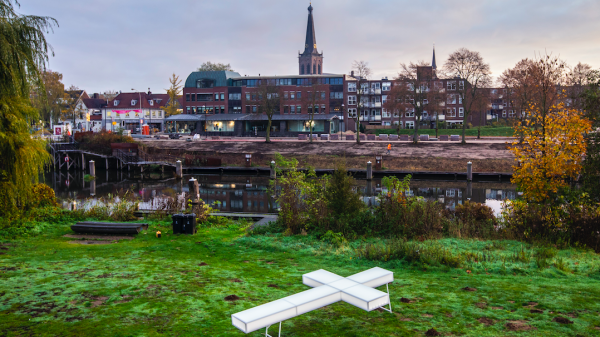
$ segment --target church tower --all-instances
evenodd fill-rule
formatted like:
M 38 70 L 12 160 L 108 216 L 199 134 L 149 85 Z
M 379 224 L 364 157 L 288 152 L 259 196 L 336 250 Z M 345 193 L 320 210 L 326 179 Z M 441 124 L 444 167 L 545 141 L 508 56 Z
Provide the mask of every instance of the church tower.
M 313 9 L 312 4 L 308 8 L 309 13 L 308 16 L 308 20 L 305 44 L 305 49 L 303 53 L 299 54 L 299 75 L 312 74 L 322 74 L 323 66 L 323 54 L 317 51 L 316 35 L 315 34 L 314 22 L 312 13 Z

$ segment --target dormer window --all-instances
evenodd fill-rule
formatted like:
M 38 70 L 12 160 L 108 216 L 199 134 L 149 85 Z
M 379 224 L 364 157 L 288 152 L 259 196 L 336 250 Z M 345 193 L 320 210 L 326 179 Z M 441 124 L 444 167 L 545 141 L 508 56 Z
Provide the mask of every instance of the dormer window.
M 137 104 L 137 100 L 131 100 L 131 106 L 135 106 Z
M 118 100 L 114 100 L 114 106 L 118 106 L 119 102 Z
M 149 100 L 150 107 L 151 106 L 155 105 L 154 104 L 154 100 Z

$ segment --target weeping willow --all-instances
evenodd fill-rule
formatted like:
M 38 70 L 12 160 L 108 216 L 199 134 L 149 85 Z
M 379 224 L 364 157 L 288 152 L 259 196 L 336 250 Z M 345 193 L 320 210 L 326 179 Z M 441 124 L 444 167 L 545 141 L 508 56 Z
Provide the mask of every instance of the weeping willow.
M 32 185 L 36 183 L 40 174 L 50 159 L 44 142 L 30 136 L 28 121 L 37 120 L 38 112 L 30 103 L 29 96 L 31 83 L 43 87 L 41 75 L 48 61 L 48 54 L 53 52 L 45 37 L 58 24 L 53 18 L 18 14 L 14 8 L 20 4 L 15 0 L 0 0 L 0 217 L 11 217 L 28 204 Z

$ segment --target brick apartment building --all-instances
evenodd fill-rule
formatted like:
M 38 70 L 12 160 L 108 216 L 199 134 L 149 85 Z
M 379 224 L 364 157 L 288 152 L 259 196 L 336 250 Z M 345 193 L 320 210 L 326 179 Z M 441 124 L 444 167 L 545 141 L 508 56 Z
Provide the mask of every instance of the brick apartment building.
M 356 131 L 355 118 L 359 118 L 362 125 L 389 126 L 397 125 L 403 128 L 414 128 L 416 121 L 414 112 L 409 109 L 402 111 L 387 111 L 384 106 L 393 87 L 401 84 L 386 77 L 379 80 L 360 81 L 362 88 L 358 88 L 359 79 L 352 74 L 328 74 L 323 71 L 323 54 L 318 52 L 317 48 L 312 5 L 309 10 L 304 53 L 298 54 L 299 75 L 279 76 L 241 76 L 238 72 L 220 71 L 192 72 L 186 80 L 183 90 L 182 108 L 183 114 L 165 118 L 165 131 L 188 134 L 197 133 L 212 135 L 253 136 L 264 136 L 268 122 L 267 115 L 259 113 L 260 106 L 256 96 L 257 87 L 263 80 L 280 87 L 281 99 L 280 111 L 275 113 L 272 119 L 271 134 L 275 136 L 291 136 L 312 131 L 317 134 L 326 134 L 349 130 Z M 464 108 L 455 91 L 466 83 L 459 79 L 441 79 L 434 76 L 431 85 L 443 87 L 447 97 L 438 119 L 449 126 L 463 124 Z M 309 105 L 305 98 L 313 91 L 318 91 L 319 95 L 314 117 L 314 125 L 310 125 Z M 436 116 L 425 112 L 421 121 L 421 127 L 435 128 Z M 431 67 L 423 67 L 422 71 L 428 71 L 435 75 L 437 69 L 434 49 Z M 467 122 L 477 126 L 481 120 L 476 113 L 472 113 Z M 358 89 L 362 89 L 362 103 L 356 101 Z

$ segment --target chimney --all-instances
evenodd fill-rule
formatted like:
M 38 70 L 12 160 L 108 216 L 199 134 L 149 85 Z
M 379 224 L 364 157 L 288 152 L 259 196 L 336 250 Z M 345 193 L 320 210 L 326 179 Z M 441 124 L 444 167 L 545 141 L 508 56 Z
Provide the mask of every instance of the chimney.
M 354 77 L 354 71 L 351 71 L 351 76 Z
M 148 88 L 148 95 L 151 95 L 152 93 L 150 90 L 150 88 Z

